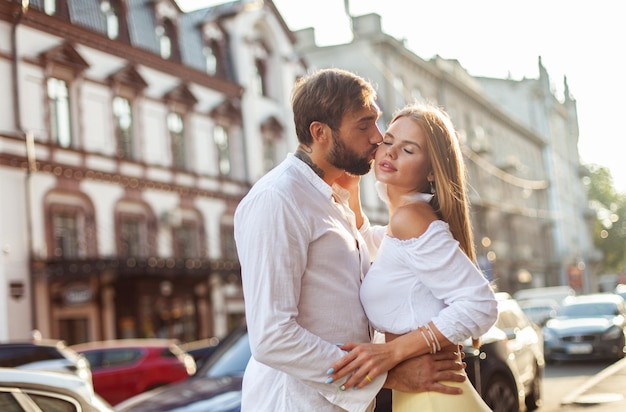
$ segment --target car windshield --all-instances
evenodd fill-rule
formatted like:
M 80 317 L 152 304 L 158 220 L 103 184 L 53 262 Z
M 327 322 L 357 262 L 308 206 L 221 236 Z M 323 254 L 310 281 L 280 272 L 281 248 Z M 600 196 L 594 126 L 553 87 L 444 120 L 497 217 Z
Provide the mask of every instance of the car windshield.
M 204 376 L 211 377 L 218 377 L 238 375 L 243 375 L 246 367 L 251 356 L 247 333 L 244 333 L 223 351 L 216 353 L 216 356 L 211 358 L 210 366 L 204 370 Z
M 559 317 L 571 317 L 575 318 L 596 317 L 606 317 L 615 316 L 618 312 L 616 305 L 612 303 L 606 303 L 594 302 L 592 303 L 588 303 L 572 304 L 561 307 L 556 315 Z

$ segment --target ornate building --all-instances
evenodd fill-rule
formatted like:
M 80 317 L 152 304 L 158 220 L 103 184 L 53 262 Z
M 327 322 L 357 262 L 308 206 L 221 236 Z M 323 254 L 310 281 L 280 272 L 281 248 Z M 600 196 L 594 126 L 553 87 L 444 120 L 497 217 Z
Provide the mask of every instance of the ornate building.
M 97 339 L 158 336 L 190 340 L 224 334 L 244 316 L 239 271 L 232 231 L 234 208 L 253 182 L 282 158 L 288 147 L 294 147 L 289 96 L 294 80 L 305 71 L 301 62 L 293 57 L 293 37 L 271 1 L 238 1 L 185 14 L 173 0 L 32 0 L 28 2 L 0 0 L 0 84 L 7 93 L 0 105 L 0 185 L 3 195 L 0 217 L 0 234 L 4 250 L 0 264 L 0 340 L 29 336 L 31 328 L 39 329 L 45 337 L 65 339 L 69 344 Z

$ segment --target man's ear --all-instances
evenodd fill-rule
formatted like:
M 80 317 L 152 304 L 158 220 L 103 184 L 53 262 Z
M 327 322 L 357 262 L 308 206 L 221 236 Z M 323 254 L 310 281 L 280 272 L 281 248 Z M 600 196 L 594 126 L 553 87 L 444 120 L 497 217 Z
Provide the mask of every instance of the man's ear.
M 315 142 L 321 142 L 323 143 L 328 141 L 329 136 L 330 131 L 331 133 L 330 127 L 324 123 L 318 121 L 314 121 L 309 125 L 310 132 Z

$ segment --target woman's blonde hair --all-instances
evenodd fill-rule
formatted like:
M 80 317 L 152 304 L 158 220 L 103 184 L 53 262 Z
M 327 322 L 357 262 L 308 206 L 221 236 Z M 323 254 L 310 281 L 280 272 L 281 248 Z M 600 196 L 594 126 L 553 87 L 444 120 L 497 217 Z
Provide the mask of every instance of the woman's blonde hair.
M 435 192 L 431 204 L 440 218 L 447 223 L 454 237 L 459 243 L 461 248 L 472 261 L 476 262 L 476 256 L 469 210 L 469 202 L 466 191 L 466 169 L 457 134 L 447 113 L 439 107 L 426 103 L 416 103 L 407 105 L 394 114 L 391 124 L 401 117 L 407 117 L 415 121 L 425 133 L 427 141 L 427 150 L 434 176 L 434 186 Z M 424 192 L 431 191 L 429 182 L 424 182 Z

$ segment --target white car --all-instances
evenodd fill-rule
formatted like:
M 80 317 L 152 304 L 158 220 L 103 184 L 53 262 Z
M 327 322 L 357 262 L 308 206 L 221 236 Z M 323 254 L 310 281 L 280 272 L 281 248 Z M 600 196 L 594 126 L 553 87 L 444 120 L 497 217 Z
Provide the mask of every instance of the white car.
M 114 412 L 114 409 L 95 393 L 91 384 L 83 379 L 71 374 L 55 372 L 24 370 L 12 368 L 0 368 L 0 404 L 6 407 L 9 411 L 30 412 L 65 411 L 70 412 Z
M 33 342 L 28 341 L 0 343 L 0 367 L 7 367 L 31 370 L 62 372 L 72 374 L 77 376 L 92 384 L 92 375 L 90 366 L 88 360 L 82 355 L 69 348 L 63 341 L 53 340 L 37 340 Z

